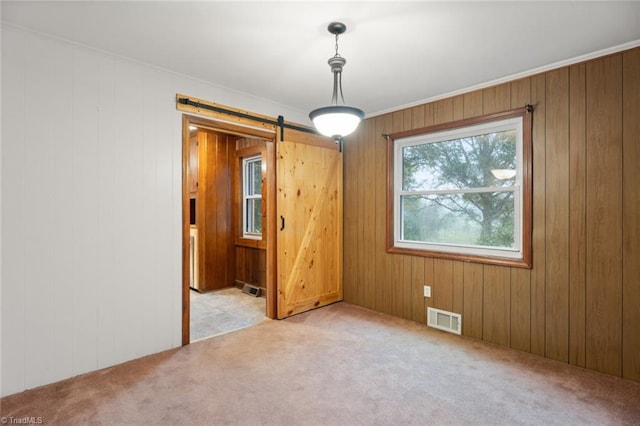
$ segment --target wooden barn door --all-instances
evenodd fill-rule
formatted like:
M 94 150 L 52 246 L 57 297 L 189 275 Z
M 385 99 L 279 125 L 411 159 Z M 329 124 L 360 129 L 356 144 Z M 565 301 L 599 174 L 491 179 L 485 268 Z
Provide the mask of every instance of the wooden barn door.
M 285 141 L 277 141 L 276 180 L 277 190 L 277 317 L 280 319 L 342 300 L 343 296 L 342 279 L 342 154 L 334 142 L 323 138 L 294 131 L 285 131 Z

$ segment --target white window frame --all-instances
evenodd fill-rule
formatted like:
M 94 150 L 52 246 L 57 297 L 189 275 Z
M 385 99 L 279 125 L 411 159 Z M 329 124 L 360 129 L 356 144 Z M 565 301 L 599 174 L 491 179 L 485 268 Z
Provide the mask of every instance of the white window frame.
M 247 230 L 253 227 L 252 220 L 249 219 L 254 217 L 248 214 L 248 200 L 262 199 L 262 188 L 260 188 L 260 192 L 256 194 L 248 194 L 252 180 L 252 176 L 249 176 L 249 166 L 260 161 L 260 168 L 262 173 L 263 160 L 261 155 L 254 155 L 256 156 L 246 157 L 242 159 L 242 183 L 243 181 L 242 189 L 242 238 L 257 240 L 262 240 L 262 233 L 250 232 Z
M 388 154 L 388 184 L 387 213 L 389 217 L 387 229 L 387 252 L 413 255 L 528 268 L 532 267 L 531 247 L 532 229 L 532 118 L 533 107 L 528 105 L 523 108 L 432 126 L 427 128 L 411 130 L 387 136 Z M 516 129 L 516 173 L 514 185 L 509 187 L 468 188 L 457 190 L 402 191 L 402 151 L 404 147 L 429 143 L 440 142 L 505 130 Z M 416 194 L 482 192 L 502 192 L 509 191 L 514 193 L 514 247 L 508 248 L 402 240 L 402 231 L 401 196 Z

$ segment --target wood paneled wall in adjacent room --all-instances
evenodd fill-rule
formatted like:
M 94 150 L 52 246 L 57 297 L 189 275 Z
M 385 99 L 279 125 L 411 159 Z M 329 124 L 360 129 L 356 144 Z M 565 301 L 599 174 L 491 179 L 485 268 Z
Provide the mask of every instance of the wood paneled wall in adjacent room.
M 200 256 L 199 270 L 200 288 L 205 291 L 219 289 L 235 285 L 235 261 L 234 238 L 232 214 L 233 195 L 232 188 L 232 168 L 235 163 L 234 151 L 235 143 L 235 137 L 227 134 L 214 132 L 206 129 L 199 129 L 198 133 L 199 149 L 199 182 L 197 204 L 196 222 L 198 229 L 198 240 Z
M 640 47 L 622 52 L 469 93 L 367 119 L 355 135 L 345 140 L 344 275 L 345 301 L 424 323 L 427 305 L 462 314 L 464 335 L 640 382 L 640 184 Z M 385 253 L 386 142 L 382 135 L 521 107 L 528 103 L 534 104 L 533 155 L 533 269 L 522 269 Z M 423 285 L 432 285 L 432 298 L 423 298 Z
M 252 248 L 250 247 L 236 246 L 236 280 L 246 283 L 252 284 L 266 289 L 266 251 L 263 249 Z

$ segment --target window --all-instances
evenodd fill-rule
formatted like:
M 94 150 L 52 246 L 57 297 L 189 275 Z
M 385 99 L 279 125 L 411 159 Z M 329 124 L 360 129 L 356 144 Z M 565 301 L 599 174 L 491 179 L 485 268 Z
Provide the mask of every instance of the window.
M 392 171 L 389 210 L 392 217 L 388 251 L 510 265 L 530 267 L 531 215 L 530 136 L 531 122 L 529 108 L 518 110 L 391 136 L 389 152 L 393 156 L 389 166 Z
M 236 246 L 260 249 L 266 249 L 269 236 L 269 223 L 266 219 L 268 213 L 274 216 L 274 212 L 269 213 L 269 193 L 274 194 L 273 190 L 269 191 L 275 180 L 268 165 L 273 162 L 273 144 L 262 138 L 240 138 L 236 140 L 235 165 L 233 169 L 233 179 L 234 195 L 232 218 Z
M 254 239 L 261 239 L 262 235 L 262 159 L 260 155 L 243 159 L 242 164 L 243 176 L 242 180 L 243 184 L 243 238 Z

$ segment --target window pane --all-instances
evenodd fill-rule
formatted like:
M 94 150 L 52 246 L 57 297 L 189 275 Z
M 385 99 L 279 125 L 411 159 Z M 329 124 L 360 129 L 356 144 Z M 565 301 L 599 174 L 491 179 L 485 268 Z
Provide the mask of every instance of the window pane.
M 258 160 L 251 163 L 252 170 L 251 168 L 252 187 L 253 191 L 251 195 L 261 194 L 262 173 L 261 172 L 261 162 L 262 161 Z
M 253 213 L 253 230 L 250 232 L 257 233 L 262 233 L 262 199 L 258 198 L 253 200 L 254 204 Z
M 411 195 L 401 197 L 402 234 L 401 239 L 405 241 L 413 241 L 442 244 L 510 248 L 515 248 L 514 235 L 514 194 L 511 190 L 507 192 L 489 192 L 454 194 L 422 195 Z
M 438 189 L 438 190 L 510 186 L 515 183 L 516 158 L 516 130 L 507 130 L 463 138 L 403 147 L 402 152 L 402 187 L 403 191 Z
M 247 170 L 246 174 L 247 182 L 247 191 L 246 195 L 250 196 L 253 195 L 257 195 L 261 194 L 262 173 L 261 172 L 261 160 L 254 160 L 246 163 Z
M 258 234 L 262 233 L 262 198 L 255 198 L 253 199 L 246 199 L 246 226 L 245 233 Z

